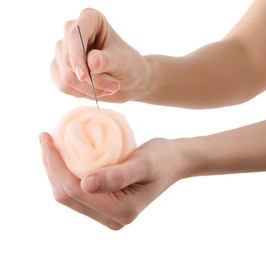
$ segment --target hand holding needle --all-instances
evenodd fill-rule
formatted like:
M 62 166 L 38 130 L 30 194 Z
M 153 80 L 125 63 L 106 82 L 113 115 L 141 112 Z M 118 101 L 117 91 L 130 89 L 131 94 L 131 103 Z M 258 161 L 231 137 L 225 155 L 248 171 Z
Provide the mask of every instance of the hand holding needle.
M 88 71 L 92 87 L 92 88 L 94 95 L 97 107 L 99 109 L 98 101 L 94 85 L 91 74 L 90 69 L 88 64 L 87 55 L 86 49 L 84 43 L 81 32 L 80 27 L 78 24 L 77 27 L 81 43 L 83 51 L 83 53 L 85 61 Z

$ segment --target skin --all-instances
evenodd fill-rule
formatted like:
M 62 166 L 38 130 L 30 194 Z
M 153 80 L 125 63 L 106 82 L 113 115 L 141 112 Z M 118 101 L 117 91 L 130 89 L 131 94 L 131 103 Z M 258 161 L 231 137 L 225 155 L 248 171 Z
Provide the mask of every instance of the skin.
M 264 30 L 266 22 L 266 2 L 262 0 L 255 0 L 243 17 L 221 41 L 209 44 L 183 57 L 171 57 L 160 55 L 143 56 L 121 39 L 111 27 L 102 14 L 92 9 L 85 9 L 77 20 L 68 22 L 65 27 L 64 39 L 56 44 L 56 55 L 51 65 L 52 78 L 59 89 L 65 93 L 78 97 L 93 97 L 83 56 L 75 25 L 79 24 L 83 33 L 84 41 L 88 43 L 89 48 L 97 48 L 88 53 L 88 59 L 99 99 L 108 102 L 125 102 L 130 100 L 162 105 L 176 106 L 196 109 L 219 107 L 233 105 L 247 101 L 265 90 L 266 84 L 266 31 Z M 124 163 L 95 171 L 91 177 L 85 177 L 81 180 L 77 179 L 67 168 L 59 153 L 54 146 L 52 138 L 48 133 L 41 133 L 40 138 L 42 147 L 44 164 L 57 201 L 77 211 L 90 217 L 112 229 L 117 230 L 130 223 L 138 216 L 140 212 L 170 186 L 181 179 L 196 176 L 232 173 L 266 171 L 266 120 L 255 124 L 207 136 L 171 140 L 163 139 L 153 139 L 137 148 Z

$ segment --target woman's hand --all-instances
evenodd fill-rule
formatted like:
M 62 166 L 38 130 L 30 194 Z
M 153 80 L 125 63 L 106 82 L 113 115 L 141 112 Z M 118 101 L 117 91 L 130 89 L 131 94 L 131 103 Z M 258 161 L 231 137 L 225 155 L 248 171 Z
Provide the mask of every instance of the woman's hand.
M 78 97 L 85 97 L 94 98 L 89 77 L 77 28 L 78 24 L 80 27 L 84 43 L 87 48 L 88 56 L 88 62 L 96 90 L 97 96 L 100 100 L 114 102 L 122 102 L 139 99 L 145 90 L 149 70 L 145 60 L 138 52 L 123 41 L 111 27 L 104 16 L 96 10 L 88 8 L 82 11 L 78 19 L 74 21 L 70 21 L 66 23 L 64 31 L 64 39 L 56 43 L 56 55 L 51 65 L 51 72 L 53 81 L 62 92 Z
M 187 163 L 184 156 L 184 152 L 185 148 L 181 141 L 176 140 L 154 139 L 144 144 L 135 150 L 124 163 L 117 165 L 96 170 L 93 174 L 80 180 L 72 174 L 66 166 L 59 153 L 53 144 L 52 136 L 44 132 L 40 137 L 42 147 L 44 164 L 52 187 L 55 198 L 57 201 L 105 225 L 111 229 L 117 230 L 130 223 L 137 217 L 142 210 L 171 185 L 183 177 L 187 169 Z

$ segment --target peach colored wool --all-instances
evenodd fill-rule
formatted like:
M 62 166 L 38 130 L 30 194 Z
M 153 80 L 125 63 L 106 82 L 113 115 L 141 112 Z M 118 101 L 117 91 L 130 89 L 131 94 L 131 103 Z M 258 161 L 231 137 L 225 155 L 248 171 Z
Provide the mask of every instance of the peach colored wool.
M 83 106 L 66 113 L 56 127 L 53 134 L 54 143 L 71 172 L 76 175 L 80 179 L 94 170 L 107 166 L 114 165 L 123 162 L 136 147 L 136 143 L 133 133 L 124 116 L 110 109 L 102 109 L 98 110 L 97 108 Z

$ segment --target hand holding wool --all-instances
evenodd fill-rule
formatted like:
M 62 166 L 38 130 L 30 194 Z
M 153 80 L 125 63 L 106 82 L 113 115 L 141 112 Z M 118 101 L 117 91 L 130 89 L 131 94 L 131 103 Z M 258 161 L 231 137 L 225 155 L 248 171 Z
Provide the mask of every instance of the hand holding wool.
M 124 116 L 112 110 L 106 109 L 100 109 L 89 107 L 79 107 L 69 112 L 64 116 L 56 127 L 53 134 L 54 143 L 59 151 L 67 166 L 77 177 L 81 179 L 92 171 L 103 167 L 117 164 L 123 162 L 136 147 L 136 144 L 133 133 Z

